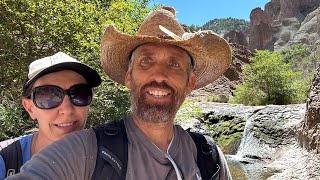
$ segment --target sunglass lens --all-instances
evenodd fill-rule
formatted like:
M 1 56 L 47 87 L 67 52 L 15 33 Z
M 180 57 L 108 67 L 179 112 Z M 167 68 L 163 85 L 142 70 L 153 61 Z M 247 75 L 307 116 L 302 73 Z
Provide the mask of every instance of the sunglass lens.
M 86 106 L 90 104 L 92 100 L 92 90 L 88 85 L 84 84 L 79 84 L 70 88 L 69 93 L 69 95 L 73 104 L 77 106 Z
M 51 109 L 57 107 L 62 103 L 64 96 L 64 92 L 60 89 L 58 87 L 50 86 L 41 86 L 43 87 L 38 87 L 34 89 L 34 95 L 33 99 L 36 106 L 42 109 Z

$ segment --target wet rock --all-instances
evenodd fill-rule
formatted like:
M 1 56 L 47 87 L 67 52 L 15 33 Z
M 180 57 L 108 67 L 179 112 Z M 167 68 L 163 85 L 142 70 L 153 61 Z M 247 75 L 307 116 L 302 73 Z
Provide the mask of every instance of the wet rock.
M 320 164 L 320 156 L 317 154 L 311 152 L 307 152 L 305 148 L 300 148 L 298 144 L 294 144 L 292 145 L 283 147 L 277 151 L 274 155 L 277 158 L 272 162 L 266 165 L 267 169 L 272 169 L 278 171 L 276 173 L 272 173 L 272 176 L 268 178 L 269 180 L 294 179 L 301 179 L 316 180 L 320 179 L 320 170 L 319 172 Z
M 233 173 L 236 171 L 242 179 L 320 179 L 320 156 L 303 148 L 299 147 L 296 137 L 297 128 L 303 120 L 306 113 L 306 104 L 284 105 L 252 106 L 246 106 L 239 104 L 234 104 L 207 102 L 196 102 L 198 106 L 202 107 L 202 112 L 203 116 L 193 125 L 198 128 L 199 132 L 209 135 L 215 138 L 217 143 L 226 154 L 235 154 L 226 156 Z M 308 126 L 314 123 L 308 122 Z M 241 169 L 234 170 L 235 167 Z

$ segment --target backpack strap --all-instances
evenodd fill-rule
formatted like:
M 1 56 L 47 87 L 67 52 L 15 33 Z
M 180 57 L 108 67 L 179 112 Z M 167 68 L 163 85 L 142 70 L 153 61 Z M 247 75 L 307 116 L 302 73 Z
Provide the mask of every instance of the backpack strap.
M 202 134 L 194 132 L 191 132 L 188 128 L 187 131 L 192 138 L 196 145 L 197 149 L 197 164 L 201 174 L 202 180 L 208 180 L 216 174 L 219 170 L 219 156 L 216 144 L 215 143 L 211 146 L 212 145 L 208 144 L 206 138 Z
M 17 140 L 0 151 L 0 155 L 1 155 L 4 161 L 6 168 L 6 172 L 5 177 L 7 177 L 20 172 L 20 168 L 22 165 L 23 164 L 22 153 L 21 145 L 19 140 Z
M 94 173 L 93 174 L 92 179 L 97 180 L 103 179 L 114 180 L 118 180 L 125 179 L 127 167 L 128 155 L 128 141 L 123 119 L 122 120 L 116 121 L 111 122 L 104 125 L 101 125 L 93 128 L 96 134 L 98 148 L 97 159 Z
M 119 121 L 114 121 L 101 126 L 92 127 L 96 134 L 98 149 L 96 164 L 92 179 L 97 180 L 105 179 L 110 180 L 121 180 L 125 179 L 127 167 L 128 155 L 128 141 L 123 119 Z M 201 134 L 195 132 L 191 132 L 189 128 L 187 131 L 192 138 L 196 145 L 197 149 L 197 164 L 201 174 L 203 180 L 208 180 L 219 171 L 219 157 L 217 148 L 216 144 L 211 145 L 207 143 L 206 138 Z

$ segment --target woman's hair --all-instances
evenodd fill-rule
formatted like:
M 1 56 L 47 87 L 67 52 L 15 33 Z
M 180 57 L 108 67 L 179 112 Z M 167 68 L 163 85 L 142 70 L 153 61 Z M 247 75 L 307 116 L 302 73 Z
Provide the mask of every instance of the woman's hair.
M 28 79 L 26 79 L 23 84 L 22 97 L 25 98 L 30 98 L 32 89 L 34 83 L 32 83 L 28 85 L 26 85 L 28 81 Z

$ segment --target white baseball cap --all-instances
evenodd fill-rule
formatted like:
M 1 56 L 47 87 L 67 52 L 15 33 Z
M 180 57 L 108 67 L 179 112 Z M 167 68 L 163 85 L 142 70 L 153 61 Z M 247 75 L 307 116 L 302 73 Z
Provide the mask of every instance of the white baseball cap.
M 96 87 L 101 84 L 101 80 L 100 76 L 95 70 L 83 63 L 82 63 L 75 59 L 62 52 L 59 52 L 55 54 L 41 59 L 36 60 L 29 65 L 28 80 L 25 84 L 25 88 L 27 87 L 41 77 L 47 74 L 63 70 L 71 70 L 76 72 L 83 76 L 86 80 L 89 86 L 94 87 Z

